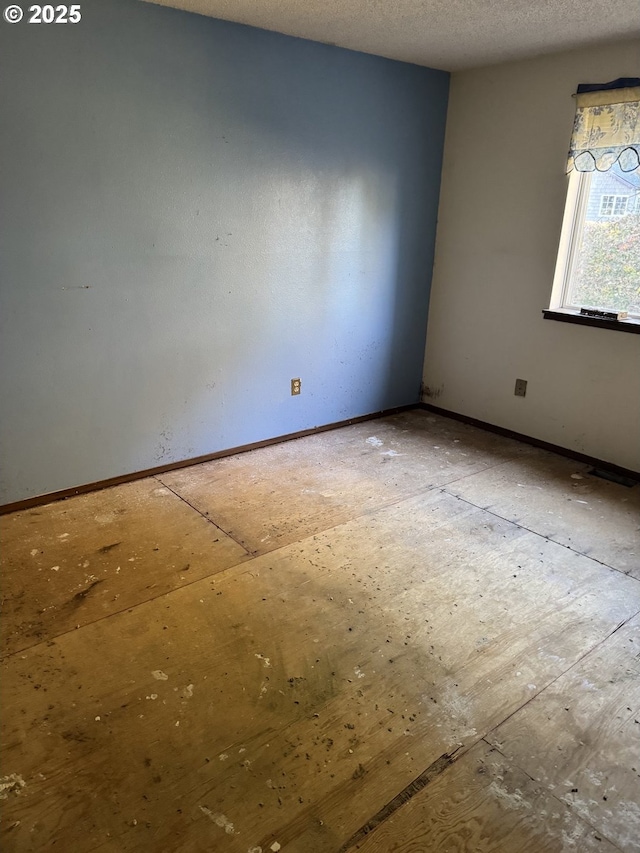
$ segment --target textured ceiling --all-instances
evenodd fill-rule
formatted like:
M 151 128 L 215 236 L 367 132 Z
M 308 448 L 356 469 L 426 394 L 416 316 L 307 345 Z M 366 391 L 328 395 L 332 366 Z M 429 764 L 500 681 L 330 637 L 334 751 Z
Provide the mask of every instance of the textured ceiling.
M 640 34 L 640 3 L 636 0 L 150 0 L 160 4 L 390 58 L 452 71 L 633 36 Z

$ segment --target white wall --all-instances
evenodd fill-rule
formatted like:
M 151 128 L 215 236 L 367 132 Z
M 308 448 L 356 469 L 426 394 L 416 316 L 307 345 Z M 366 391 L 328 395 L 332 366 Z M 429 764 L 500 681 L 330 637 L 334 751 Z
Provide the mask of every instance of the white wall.
M 640 472 L 640 335 L 544 320 L 540 310 L 548 308 L 567 186 L 564 170 L 575 106 L 571 96 L 579 82 L 599 82 L 640 74 L 640 40 L 613 44 L 453 74 L 451 83 L 433 284 L 430 306 L 424 374 L 424 401 L 635 470 Z M 528 380 L 527 397 L 518 399 L 513 393 L 516 376 Z

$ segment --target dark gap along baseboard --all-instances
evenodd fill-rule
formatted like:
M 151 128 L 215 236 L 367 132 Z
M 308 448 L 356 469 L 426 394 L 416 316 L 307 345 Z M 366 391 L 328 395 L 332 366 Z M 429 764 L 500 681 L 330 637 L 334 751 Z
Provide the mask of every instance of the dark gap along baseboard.
M 405 405 L 312 428 L 175 462 L 27 498 L 0 506 L 0 515 L 44 505 L 49 503 L 131 482 L 148 477 L 292 440 L 303 437 L 412 410 L 424 410 L 468 424 L 502 436 L 523 442 L 590 465 L 595 469 L 593 474 L 623 485 L 635 485 L 640 482 L 640 473 L 527 435 L 423 402 Z
M 640 473 L 594 457 L 566 448 L 502 427 L 465 415 L 448 410 L 422 401 L 417 407 L 421 409 L 471 425 L 499 435 L 538 447 L 592 466 L 595 470 L 591 473 L 622 485 L 636 484 L 640 483 Z

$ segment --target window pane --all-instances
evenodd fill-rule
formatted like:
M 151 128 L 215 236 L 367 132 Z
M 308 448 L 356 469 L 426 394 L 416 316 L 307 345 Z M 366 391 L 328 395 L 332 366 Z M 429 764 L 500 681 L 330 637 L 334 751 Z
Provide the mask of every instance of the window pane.
M 609 215 L 611 212 L 613 204 L 613 196 L 605 195 L 601 198 L 600 213 L 602 215 Z
M 615 199 L 614 212 L 615 215 L 621 215 L 626 212 L 627 198 L 620 196 Z
M 625 173 L 617 165 L 605 173 L 594 172 L 580 177 L 590 182 L 582 222 L 577 225 L 580 231 L 575 252 L 568 303 L 574 307 L 592 307 L 640 314 L 640 208 L 637 203 L 640 192 L 640 169 Z

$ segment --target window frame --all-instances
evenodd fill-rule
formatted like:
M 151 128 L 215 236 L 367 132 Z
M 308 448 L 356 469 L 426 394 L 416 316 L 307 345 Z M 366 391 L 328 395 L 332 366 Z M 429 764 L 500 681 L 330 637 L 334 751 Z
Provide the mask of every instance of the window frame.
M 589 317 L 580 314 L 581 306 L 571 304 L 569 298 L 573 273 L 575 268 L 581 237 L 581 228 L 586 213 L 591 185 L 592 172 L 580 172 L 573 169 L 569 175 L 566 200 L 549 308 L 543 310 L 544 318 L 629 332 L 640 333 L 640 315 L 633 315 L 623 320 L 611 320 L 603 318 Z M 613 214 L 606 219 L 614 218 Z

